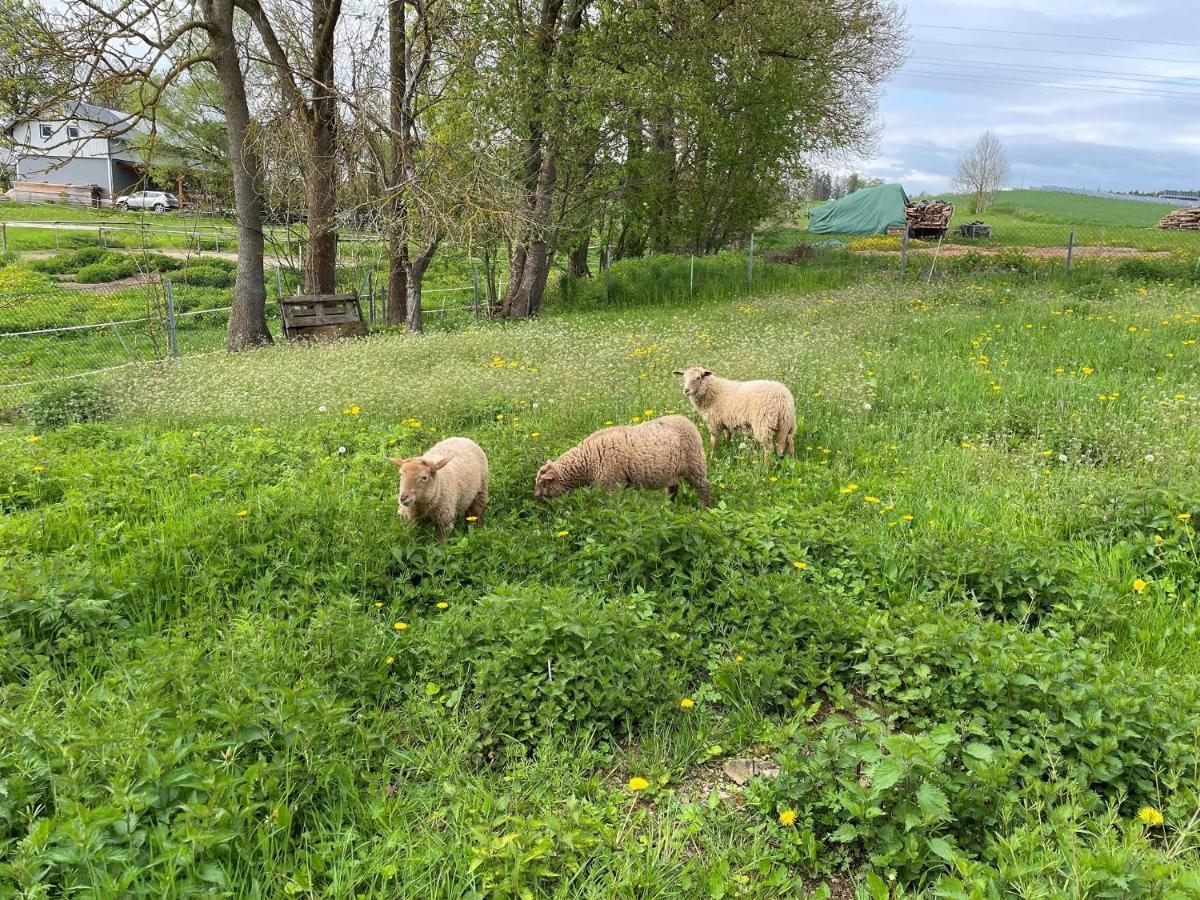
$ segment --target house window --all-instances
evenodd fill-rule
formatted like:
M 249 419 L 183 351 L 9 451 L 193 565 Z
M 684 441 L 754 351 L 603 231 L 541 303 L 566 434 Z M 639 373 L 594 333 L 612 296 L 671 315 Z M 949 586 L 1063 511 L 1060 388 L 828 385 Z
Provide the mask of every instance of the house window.
M 80 135 L 80 130 L 78 126 L 67 126 L 67 132 L 68 138 L 73 139 L 78 139 Z
M 40 124 L 40 135 L 43 140 L 49 140 L 52 135 L 52 126 L 47 124 Z

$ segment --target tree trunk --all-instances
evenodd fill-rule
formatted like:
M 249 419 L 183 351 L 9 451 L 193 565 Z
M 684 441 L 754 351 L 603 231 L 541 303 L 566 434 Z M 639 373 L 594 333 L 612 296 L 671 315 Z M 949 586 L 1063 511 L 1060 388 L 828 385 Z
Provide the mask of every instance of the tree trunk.
M 425 247 L 418 256 L 408 262 L 407 276 L 408 294 L 408 329 L 410 333 L 420 333 L 423 329 L 423 323 L 421 303 L 424 275 L 442 240 L 442 235 L 439 231 L 432 238 L 430 244 Z
M 399 136 L 403 131 L 405 122 L 404 99 L 407 88 L 405 0 L 388 0 L 389 125 L 392 133 L 388 192 L 391 215 L 388 250 L 389 260 L 389 287 L 386 323 L 392 325 L 404 325 L 408 318 L 408 290 L 407 275 L 409 267 L 407 210 L 404 202 L 405 176 Z
M 584 235 L 577 246 L 570 253 L 568 259 L 568 273 L 573 277 L 579 278 L 592 277 L 589 265 L 589 245 L 588 236 Z
M 216 73 L 225 110 L 233 180 L 237 228 L 238 258 L 232 306 L 228 320 L 227 347 L 232 352 L 271 343 L 272 339 L 266 320 L 266 296 L 264 270 L 263 200 L 259 185 L 260 165 L 256 152 L 248 139 L 250 119 L 244 79 L 237 50 L 231 0 L 202 0 L 202 11 L 208 24 Z
M 539 312 L 549 272 L 548 234 L 556 175 L 556 168 L 549 148 L 542 142 L 540 148 L 540 162 L 529 205 L 529 221 L 523 231 L 522 240 L 514 244 L 510 280 L 504 304 L 505 316 L 515 318 L 523 318 L 535 315 Z
M 327 19 L 336 13 L 330 0 L 314 0 L 311 27 L 313 54 L 313 95 L 309 112 L 310 148 L 309 171 L 306 178 L 308 239 L 305 266 L 306 289 L 310 293 L 333 293 L 336 288 L 337 233 L 335 220 L 337 163 L 336 156 L 337 111 L 334 90 L 334 57 L 332 43 L 332 32 L 328 27 Z

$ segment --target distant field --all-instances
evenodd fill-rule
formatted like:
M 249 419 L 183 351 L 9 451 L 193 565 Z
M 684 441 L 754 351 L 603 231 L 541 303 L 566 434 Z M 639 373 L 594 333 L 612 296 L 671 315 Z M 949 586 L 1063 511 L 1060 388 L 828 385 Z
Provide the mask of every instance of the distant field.
M 1163 204 L 1101 198 L 1037 190 L 1008 190 L 1000 193 L 982 217 L 971 214 L 966 196 L 947 194 L 938 198 L 954 202 L 956 206 L 954 224 L 979 218 L 994 222 L 1009 222 L 1077 225 L 1083 224 L 1121 226 L 1152 227 L 1174 207 Z

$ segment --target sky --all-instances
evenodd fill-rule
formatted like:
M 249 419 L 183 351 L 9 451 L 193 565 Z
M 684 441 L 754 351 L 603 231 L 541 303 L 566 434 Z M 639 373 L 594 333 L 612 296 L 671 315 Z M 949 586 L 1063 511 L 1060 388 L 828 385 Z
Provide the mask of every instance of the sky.
M 880 138 L 875 155 L 850 166 L 867 175 L 901 183 L 909 193 L 947 191 L 958 160 L 983 130 L 998 133 L 1010 159 L 1012 187 L 1061 186 L 1109 190 L 1200 189 L 1200 0 L 903 0 L 909 32 L 908 60 L 886 87 L 880 105 Z

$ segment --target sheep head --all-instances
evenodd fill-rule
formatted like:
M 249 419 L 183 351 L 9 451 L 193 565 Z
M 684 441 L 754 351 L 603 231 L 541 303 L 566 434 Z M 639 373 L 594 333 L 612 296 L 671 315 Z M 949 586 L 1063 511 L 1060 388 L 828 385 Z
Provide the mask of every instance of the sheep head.
M 683 393 L 690 398 L 697 398 L 706 393 L 708 381 L 714 373 L 702 367 L 691 367 L 684 370 L 675 370 L 672 374 L 683 377 Z
M 568 488 L 562 474 L 554 461 L 548 460 L 540 469 L 535 479 L 534 498 L 539 501 L 557 497 L 567 492 Z
M 435 489 L 437 473 L 454 457 L 451 455 L 436 461 L 430 461 L 420 457 L 402 459 L 398 458 L 388 458 L 400 471 L 399 502 L 401 507 L 408 508 L 415 506 L 421 507 Z

